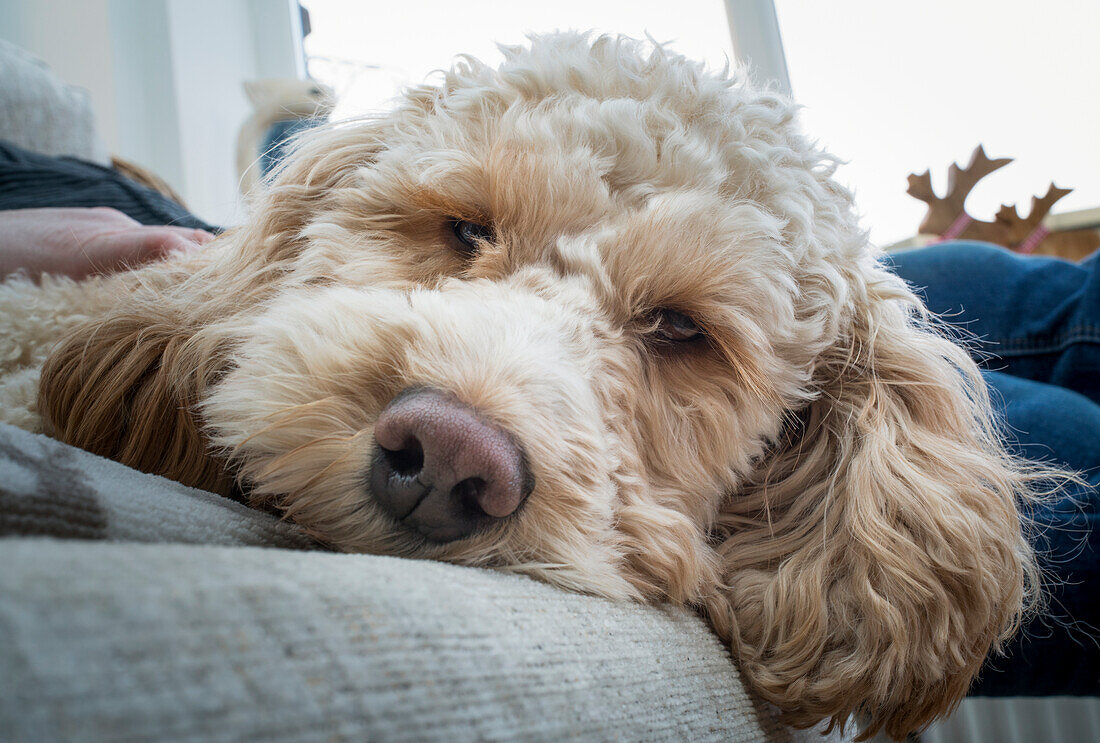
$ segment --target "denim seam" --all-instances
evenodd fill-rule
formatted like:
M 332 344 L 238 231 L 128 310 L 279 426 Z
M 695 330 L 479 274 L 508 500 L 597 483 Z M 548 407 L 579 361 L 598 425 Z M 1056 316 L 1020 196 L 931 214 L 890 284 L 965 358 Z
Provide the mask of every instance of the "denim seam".
M 1085 324 L 1071 328 L 1065 332 L 1053 337 L 1045 337 L 1015 338 L 998 341 L 991 341 L 986 338 L 986 343 L 992 346 L 990 350 L 1000 356 L 1042 353 L 1052 353 L 1062 351 L 1068 347 L 1077 343 L 1100 344 L 1100 328 L 1091 324 Z

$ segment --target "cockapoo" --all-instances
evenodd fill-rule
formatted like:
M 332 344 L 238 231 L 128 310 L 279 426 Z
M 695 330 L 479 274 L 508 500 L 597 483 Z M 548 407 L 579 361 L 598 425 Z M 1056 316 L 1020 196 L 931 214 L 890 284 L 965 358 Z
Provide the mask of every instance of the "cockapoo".
M 1036 596 L 1037 566 L 1017 512 L 1044 472 L 1010 457 L 1001 442 L 982 377 L 967 354 L 937 331 L 910 289 L 882 266 L 854 216 L 850 194 L 832 180 L 835 162 L 798 131 L 792 104 L 649 43 L 560 33 L 509 49 L 499 69 L 463 57 L 437 85 L 414 86 L 390 114 L 308 132 L 260 196 L 248 222 L 199 252 L 90 282 L 10 280 L 0 294 L 4 315 L 2 401 L 5 419 L 144 470 L 279 511 L 332 548 L 509 569 L 579 592 L 697 607 L 729 645 L 751 687 L 799 726 L 860 715 L 867 728 L 901 737 L 953 709 L 991 651 L 1013 633 Z

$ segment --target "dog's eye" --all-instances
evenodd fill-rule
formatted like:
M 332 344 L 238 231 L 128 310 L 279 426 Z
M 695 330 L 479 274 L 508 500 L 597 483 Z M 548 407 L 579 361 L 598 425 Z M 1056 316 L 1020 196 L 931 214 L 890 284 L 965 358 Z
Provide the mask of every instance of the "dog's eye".
M 680 312 L 666 308 L 658 310 L 654 313 L 654 326 L 653 335 L 660 340 L 672 342 L 683 342 L 695 340 L 703 336 L 703 331 L 691 318 Z
M 453 233 L 461 245 L 463 252 L 474 253 L 480 249 L 483 243 L 491 242 L 494 238 L 494 231 L 491 225 L 485 225 L 465 220 L 454 220 L 452 224 Z

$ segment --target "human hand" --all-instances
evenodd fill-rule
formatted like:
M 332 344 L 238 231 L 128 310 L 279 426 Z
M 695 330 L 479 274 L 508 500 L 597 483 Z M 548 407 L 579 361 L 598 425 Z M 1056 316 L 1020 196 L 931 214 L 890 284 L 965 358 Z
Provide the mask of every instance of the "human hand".
M 172 253 L 190 251 L 214 239 L 213 235 L 202 230 L 168 226 L 144 226 L 114 208 L 98 207 L 94 208 L 41 208 L 0 211 L 0 279 L 21 269 L 34 280 L 46 273 L 64 275 L 77 279 L 129 269 L 167 256 Z

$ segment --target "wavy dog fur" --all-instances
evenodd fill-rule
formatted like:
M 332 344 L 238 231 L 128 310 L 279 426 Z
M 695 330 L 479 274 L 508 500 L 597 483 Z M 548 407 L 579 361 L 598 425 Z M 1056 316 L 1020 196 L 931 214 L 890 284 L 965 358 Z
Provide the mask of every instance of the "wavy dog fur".
M 954 708 L 989 653 L 1012 634 L 1035 597 L 1036 564 L 1017 511 L 1047 472 L 1009 457 L 998 435 L 984 383 L 968 355 L 935 330 L 909 287 L 881 267 L 852 213 L 851 196 L 832 181 L 833 161 L 796 130 L 791 103 L 641 41 L 567 34 L 533 38 L 528 48 L 507 48 L 499 70 L 464 58 L 435 86 L 415 87 L 388 116 L 318 130 L 305 137 L 258 201 L 250 221 L 200 253 L 86 284 L 8 282 L 6 300 L 14 308 L 50 302 L 68 307 L 75 329 L 42 322 L 14 333 L 2 357 L 19 384 L 0 389 L 24 425 L 33 426 L 34 405 L 17 400 L 46 351 L 37 404 L 44 428 L 69 443 L 223 494 L 239 486 L 259 506 L 279 509 L 333 548 L 438 559 L 519 571 L 566 588 L 614 597 L 687 604 L 700 608 L 731 647 L 751 687 L 802 726 L 860 715 L 867 736 L 881 729 L 898 739 Z M 396 523 L 373 503 L 366 487 L 377 415 L 404 388 L 443 389 L 509 432 L 524 449 L 537 485 L 522 509 L 497 525 L 455 543 L 434 544 Z M 707 337 L 690 343 L 662 342 L 658 330 L 665 309 L 690 316 Z M 457 218 L 492 226 L 494 237 L 471 252 L 458 245 L 450 227 Z

